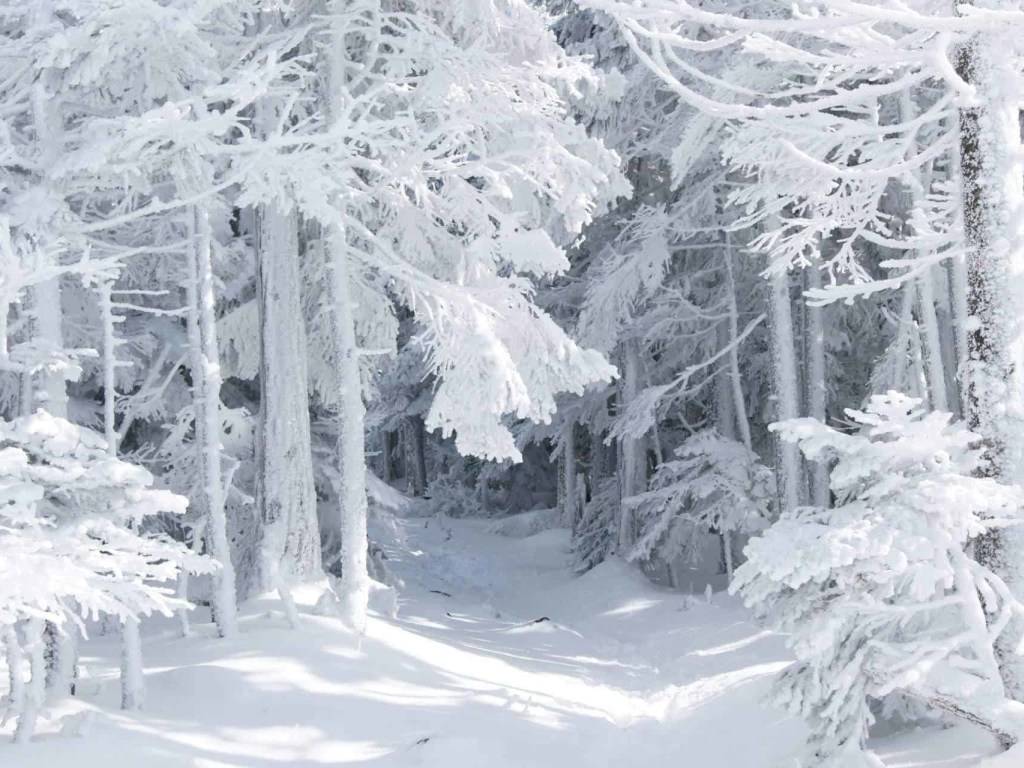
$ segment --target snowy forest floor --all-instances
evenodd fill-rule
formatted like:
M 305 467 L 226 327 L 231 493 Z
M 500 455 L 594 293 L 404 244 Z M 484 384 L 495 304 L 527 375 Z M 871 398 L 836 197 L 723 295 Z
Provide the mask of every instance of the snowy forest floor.
M 146 641 L 147 706 L 140 714 L 119 712 L 116 644 L 110 636 L 90 640 L 84 647 L 85 677 L 77 697 L 53 707 L 34 744 L 0 744 L 0 767 L 15 768 L 74 765 L 78 768 L 157 768 L 165 765 L 228 768 L 341 765 L 527 768 L 677 764 L 702 768 L 769 768 L 794 765 L 805 734 L 802 723 L 762 703 L 773 676 L 789 662 L 783 639 L 756 628 L 736 601 L 722 593 L 690 596 L 658 588 L 617 560 L 577 578 L 566 567 L 568 536 L 564 531 L 546 531 L 521 540 L 497 536 L 480 520 L 399 519 L 394 545 L 388 548 L 389 566 L 403 582 L 397 619 L 373 615 L 365 638 L 358 639 L 335 620 L 311 614 L 315 593 L 307 593 L 301 630 L 288 628 L 277 604 L 270 597 L 244 606 L 241 636 L 227 641 L 214 638 L 212 625 L 196 622 L 193 637 L 180 639 L 168 623 L 151 622 Z M 876 749 L 889 768 L 977 766 L 996 750 L 987 734 L 964 728 L 923 730 L 878 740 Z

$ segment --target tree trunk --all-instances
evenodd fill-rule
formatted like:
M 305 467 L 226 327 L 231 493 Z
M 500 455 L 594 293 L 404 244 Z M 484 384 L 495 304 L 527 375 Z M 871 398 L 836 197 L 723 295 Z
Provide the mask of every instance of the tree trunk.
M 727 342 L 730 346 L 728 376 L 733 400 L 732 413 L 742 441 L 748 450 L 753 449 L 748 416 L 742 386 L 737 343 L 738 335 L 739 314 L 736 299 L 736 289 L 733 265 L 731 233 L 726 230 L 725 237 L 724 260 L 726 271 L 727 284 L 726 286 L 729 317 L 728 324 L 728 338 Z
M 645 444 L 644 438 L 620 437 L 619 442 L 620 476 L 620 499 L 626 499 L 646 490 L 646 475 Z M 623 375 L 620 387 L 619 412 L 623 413 L 629 405 L 637 396 L 639 388 L 640 366 L 640 356 L 639 343 L 632 339 L 626 341 L 623 346 Z M 620 509 L 618 540 L 618 553 L 625 558 L 635 542 L 634 520 L 630 509 L 622 503 Z
M 24 705 L 24 682 L 22 674 L 23 656 L 21 644 L 18 638 L 15 626 L 11 624 L 5 624 L 0 629 L 2 636 L 6 664 L 8 672 L 8 689 L 7 698 L 8 706 L 0 725 L 4 725 L 10 717 L 19 717 Z
M 121 623 L 121 636 L 122 640 L 121 651 L 121 709 L 129 711 L 137 711 L 143 707 L 145 696 L 144 676 L 143 672 L 140 630 L 138 618 L 133 617 L 126 617 Z
M 950 407 L 946 389 L 945 368 L 942 356 L 942 342 L 935 305 L 934 285 L 932 272 L 929 268 L 916 280 L 918 311 L 921 330 L 924 362 L 930 403 L 933 410 L 948 412 Z
M 409 492 L 413 497 L 424 497 L 427 487 L 427 478 L 425 454 L 425 427 L 422 415 L 406 415 L 403 424 L 406 453 L 406 469 Z
M 365 631 L 370 583 L 367 568 L 367 507 L 364 420 L 365 410 L 363 402 L 351 283 L 352 279 L 344 232 L 336 228 L 329 238 L 329 263 L 332 312 L 334 328 L 335 356 L 339 379 L 339 424 L 338 449 L 341 486 L 339 496 L 340 505 L 341 561 L 342 574 L 340 590 L 341 616 L 352 628 L 361 633 Z
M 576 485 L 577 465 L 575 447 L 575 424 L 567 420 L 563 431 L 562 470 L 561 481 L 564 504 L 562 524 L 571 530 L 575 528 L 579 515 L 578 501 Z
M 34 287 L 33 318 L 35 336 L 44 343 L 47 350 L 57 351 L 63 348 L 62 322 L 63 318 L 60 279 L 55 277 L 39 284 Z M 35 407 L 41 407 L 54 416 L 67 419 L 68 413 L 68 400 L 66 382 L 62 372 L 41 372 L 35 399 Z
M 1024 336 L 1024 254 L 1016 229 L 1021 218 L 1024 196 L 1018 97 L 1006 84 L 1017 78 L 1012 30 L 977 37 L 959 49 L 956 62 L 958 74 L 976 88 L 977 98 L 959 114 L 964 229 L 968 249 L 966 258 L 968 325 L 967 417 L 971 429 L 983 437 L 988 460 L 984 473 L 1015 484 L 1024 476 L 1024 360 L 1021 343 Z M 991 533 L 975 544 L 977 559 L 1000 574 L 1017 596 L 1021 594 L 1022 549 L 1019 532 L 1011 529 Z M 1010 642 L 1001 640 L 997 646 L 1001 672 L 1011 697 L 1021 700 L 1024 669 Z M 1003 638 L 1017 635 L 1011 630 L 1003 633 Z
M 275 204 L 265 204 L 258 207 L 256 246 L 261 348 L 260 367 L 260 409 L 256 432 L 256 496 L 257 524 L 260 528 L 260 585 L 262 590 L 287 590 L 292 583 L 315 580 L 322 577 L 319 534 L 311 448 L 305 329 L 302 312 L 297 213 L 280 211 Z
M 962 257 L 947 260 L 947 270 L 950 298 L 950 306 L 954 328 L 955 360 L 954 374 L 958 387 L 958 397 L 961 416 L 966 418 L 969 411 L 968 403 L 969 353 L 968 335 L 969 313 L 967 302 L 967 282 L 966 259 Z
M 24 622 L 24 649 L 28 654 L 30 670 L 30 676 L 28 684 L 24 686 L 22 697 L 22 705 L 17 724 L 14 738 L 16 743 L 26 743 L 30 741 L 35 732 L 37 720 L 44 702 L 46 667 L 44 655 L 45 642 L 43 636 L 44 623 L 42 619 L 33 618 Z
M 799 414 L 799 379 L 797 373 L 789 285 L 789 275 L 787 271 L 771 270 L 767 280 L 767 303 L 772 372 L 773 395 L 775 402 L 775 422 L 796 418 Z M 796 444 L 780 440 L 777 434 L 773 434 L 773 448 L 779 507 L 780 512 L 790 512 L 802 504 L 804 496 L 799 450 Z
M 826 364 L 824 307 L 808 305 L 806 309 L 806 319 L 807 323 L 804 341 L 806 353 L 807 369 L 806 395 L 807 401 L 807 415 L 825 424 L 827 413 L 827 373 Z M 824 461 L 817 461 L 810 464 L 810 502 L 815 506 L 827 508 L 830 501 L 828 464 Z M 822 288 L 822 277 L 818 263 L 813 263 L 803 271 L 807 279 L 807 288 L 811 290 Z
M 235 575 L 228 538 L 224 496 L 224 480 L 221 464 L 221 430 L 220 401 L 221 379 L 216 331 L 214 280 L 212 264 L 212 235 L 208 212 L 198 206 L 190 214 L 190 233 L 196 245 L 190 250 L 192 293 L 196 315 L 199 347 L 191 349 L 193 381 L 201 380 L 201 385 L 193 388 L 198 443 L 203 479 L 202 490 L 203 502 L 207 515 L 207 534 L 210 553 L 221 564 L 213 579 L 212 608 L 219 635 L 227 638 L 237 632 Z
M 389 484 L 395 480 L 396 476 L 395 468 L 396 434 L 393 430 L 387 430 L 380 433 L 381 441 L 381 459 L 382 477 L 385 482 Z

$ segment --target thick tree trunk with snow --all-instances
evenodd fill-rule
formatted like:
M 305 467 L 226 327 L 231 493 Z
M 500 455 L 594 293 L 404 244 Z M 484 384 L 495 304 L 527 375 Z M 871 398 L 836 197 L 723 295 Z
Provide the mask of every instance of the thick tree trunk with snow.
M 799 417 L 799 378 L 797 373 L 788 271 L 771 270 L 766 281 L 770 351 L 771 355 L 773 396 L 775 400 L 775 421 L 782 421 Z M 776 433 L 773 437 L 773 450 L 780 512 L 793 510 L 803 503 L 804 495 L 801 460 L 798 447 L 795 443 L 782 441 Z
M 319 535 L 311 449 L 305 331 L 302 313 L 297 213 L 283 212 L 273 205 L 263 205 L 258 208 L 256 247 L 260 320 L 260 408 L 256 432 L 256 502 L 260 547 L 259 565 L 262 590 L 285 589 L 292 583 L 317 579 L 322 576 Z
M 206 534 L 210 553 L 221 565 L 214 576 L 211 603 L 219 635 L 227 638 L 237 632 L 235 577 L 227 531 L 224 495 L 224 479 L 221 466 L 221 432 L 220 401 L 221 377 L 216 332 L 215 297 L 212 261 L 212 235 L 208 211 L 197 206 L 191 213 L 190 231 L 196 244 L 189 250 L 192 288 L 190 292 L 194 300 L 199 347 L 191 349 L 193 377 L 201 380 L 201 385 L 194 388 L 195 416 L 203 482 L 200 486 L 207 518 Z
M 959 75 L 977 89 L 975 104 L 961 109 L 959 119 L 964 225 L 968 250 L 966 259 L 968 320 L 967 417 L 971 429 L 983 437 L 988 458 L 987 473 L 1012 484 L 1024 479 L 1024 314 L 1024 246 L 1018 232 L 1024 205 L 1024 175 L 1019 118 L 1020 96 L 1006 85 L 1016 81 L 1013 31 L 974 39 L 959 50 L 956 64 Z M 1016 594 L 1020 594 L 1024 556 L 1020 533 L 1011 528 L 992 533 L 976 543 L 977 559 L 1000 574 Z M 1010 647 L 999 647 L 1000 668 L 1011 696 L 1019 699 L 1024 691 L 1024 672 L 1020 659 Z
M 339 390 L 338 459 L 341 486 L 339 490 L 342 576 L 340 589 L 341 617 L 358 632 L 365 631 L 370 583 L 367 568 L 367 507 L 364 421 L 365 411 L 363 401 L 355 323 L 351 275 L 344 232 L 336 229 L 330 236 L 328 254 L 329 263 L 331 306 L 334 330 L 335 358 L 338 369 Z

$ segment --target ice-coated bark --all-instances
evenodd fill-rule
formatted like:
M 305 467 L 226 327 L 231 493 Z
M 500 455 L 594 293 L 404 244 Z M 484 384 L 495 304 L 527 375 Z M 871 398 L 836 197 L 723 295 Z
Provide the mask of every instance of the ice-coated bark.
M 365 417 L 355 321 L 355 302 L 357 297 L 352 289 L 353 275 L 345 229 L 339 222 L 325 232 L 325 254 L 329 278 L 330 307 L 339 390 L 338 457 L 341 549 L 340 561 L 342 572 L 338 594 L 341 619 L 361 634 L 366 628 L 370 582 L 367 566 L 367 511 L 365 439 L 364 422 Z M 339 17 L 329 25 L 325 61 L 326 106 L 331 122 L 344 119 L 348 28 Z M 335 0 L 326 0 L 327 12 L 340 12 L 345 5 Z
M 799 378 L 797 374 L 788 272 L 772 269 L 767 278 L 767 308 L 772 371 L 772 386 L 775 403 L 775 422 L 797 418 L 799 410 Z M 778 498 L 781 512 L 793 510 L 801 504 L 803 499 L 801 459 L 796 445 L 780 440 L 776 434 L 773 441 Z
M 36 337 L 50 349 L 59 350 L 63 348 L 63 335 L 62 326 L 63 318 L 60 279 L 55 277 L 41 283 L 33 289 L 34 296 L 32 318 Z M 36 397 L 35 407 L 42 407 L 55 416 L 66 419 L 68 412 L 68 399 L 66 381 L 62 373 L 58 371 L 40 373 Z
M 30 672 L 30 677 L 23 690 L 21 710 L 14 737 L 16 743 L 28 743 L 34 734 L 39 714 L 45 700 L 45 688 L 46 666 L 44 653 L 45 645 L 43 619 L 34 618 L 26 621 L 23 626 L 23 647 L 28 656 Z
M 741 440 L 746 448 L 752 449 L 752 442 L 749 422 L 743 390 L 739 362 L 738 345 L 739 329 L 738 331 L 739 313 L 736 300 L 736 287 L 733 264 L 731 233 L 726 232 L 725 246 L 723 254 L 727 280 L 727 300 L 729 316 L 728 323 L 728 338 L 727 342 L 730 346 L 728 371 L 729 385 L 733 399 L 732 412 Z
M 338 368 L 339 391 L 338 460 L 341 486 L 339 490 L 342 574 L 338 596 L 341 604 L 341 618 L 358 632 L 365 632 L 370 583 L 367 568 L 367 509 L 364 419 L 365 415 L 359 366 L 359 351 L 357 345 L 350 269 L 343 231 L 336 229 L 329 238 L 328 256 L 329 260 L 331 307 L 334 327 L 335 357 Z
M 806 327 L 804 343 L 806 352 L 807 378 L 806 385 L 807 415 L 824 423 L 826 419 L 827 393 L 824 307 L 807 304 L 806 310 Z M 816 506 L 825 507 L 829 506 L 829 475 L 827 462 L 817 461 L 809 463 L 810 496 L 809 501 Z M 822 288 L 822 276 L 818 264 L 814 263 L 805 269 L 808 289 L 813 290 Z
M 959 76 L 976 88 L 976 99 L 960 110 L 959 117 L 964 229 L 967 246 L 966 266 L 967 298 L 967 416 L 970 427 L 984 438 L 989 458 L 987 470 L 994 477 L 1016 484 L 1024 478 L 1024 311 L 1024 250 L 1020 230 L 1024 199 L 1024 174 L 1019 117 L 1021 94 L 1013 88 L 1020 78 L 1015 69 L 1019 45 L 1012 30 L 977 37 L 959 49 L 956 64 Z M 1009 529 L 985 537 L 976 547 L 977 559 L 1000 574 L 1016 594 L 1020 594 L 1023 551 L 1020 532 Z M 1024 692 L 1024 665 L 1010 646 L 998 648 L 1001 671 L 1011 697 L 1019 699 Z M 1020 3 L 1002 3 L 1018 9 Z
M 257 523 L 261 528 L 260 577 L 262 590 L 285 589 L 292 583 L 318 579 L 322 574 L 310 436 L 305 328 L 302 314 L 297 214 L 293 211 L 283 212 L 273 204 L 260 205 L 257 214 L 258 297 L 260 313 L 260 408 L 256 433 L 256 487 Z
M 54 700 L 67 695 L 74 694 L 78 675 L 78 652 L 79 626 L 72 620 L 68 620 L 60 627 L 51 622 L 47 622 L 44 631 L 44 639 L 47 645 L 47 669 L 46 692 L 48 698 Z
M 122 620 L 121 627 L 121 671 L 120 675 L 121 691 L 121 709 L 129 711 L 135 711 L 142 708 L 145 700 L 145 690 L 139 620 L 134 617 L 127 617 Z
M 5 659 L 8 673 L 7 711 L 3 719 L 3 724 L 12 716 L 20 712 L 23 706 L 24 698 L 24 681 L 22 676 L 23 654 L 21 644 L 18 638 L 15 626 L 10 624 L 4 624 L 0 629 L 0 637 L 3 643 Z
M 227 535 L 223 478 L 221 466 L 221 425 L 219 409 L 221 379 L 216 332 L 214 281 L 212 262 L 212 234 L 208 211 L 197 206 L 190 213 L 190 231 L 196 246 L 189 250 L 190 272 L 189 306 L 195 313 L 196 331 L 190 341 L 192 362 L 197 443 L 202 471 L 201 494 L 207 518 L 206 533 L 210 554 L 221 564 L 214 577 L 211 603 L 219 635 L 227 638 L 237 632 L 235 577 Z
M 919 322 L 921 329 L 923 355 L 928 388 L 928 397 L 932 408 L 941 411 L 950 411 L 950 405 L 946 389 L 945 370 L 942 354 L 942 343 L 935 303 L 935 295 L 932 269 L 927 269 L 916 281 Z
M 118 444 L 115 426 L 115 409 L 116 399 L 115 380 L 116 358 L 115 318 L 113 311 L 110 282 L 103 280 L 99 286 L 99 298 L 103 337 L 103 413 L 104 435 L 107 442 L 107 449 L 110 455 L 116 457 Z
M 958 396 L 961 415 L 968 414 L 968 388 L 966 379 L 968 371 L 968 324 L 969 312 L 967 304 L 967 282 L 966 259 L 961 257 L 947 260 L 947 277 L 949 293 L 949 302 L 954 332 L 955 362 L 954 376 L 958 386 Z

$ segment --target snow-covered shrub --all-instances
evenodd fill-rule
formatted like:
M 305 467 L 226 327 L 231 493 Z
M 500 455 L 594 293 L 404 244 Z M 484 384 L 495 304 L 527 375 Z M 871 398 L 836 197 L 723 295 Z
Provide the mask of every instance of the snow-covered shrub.
M 739 442 L 723 437 L 715 429 L 708 429 L 689 437 L 675 451 L 677 458 L 661 465 L 651 479 L 649 491 L 623 501 L 632 508 L 639 534 L 636 542 L 627 555 L 628 560 L 646 559 L 656 555 L 665 561 L 695 557 L 699 534 L 752 533 L 763 529 L 767 521 L 772 491 L 772 474 L 761 464 L 757 455 Z
M 777 702 L 806 718 L 812 729 L 810 748 L 816 765 L 871 765 L 863 746 L 871 720 L 870 702 L 896 692 L 920 700 L 931 707 L 981 723 L 1003 737 L 1020 738 L 1023 706 L 1007 701 L 992 645 L 1006 629 L 1012 614 L 1024 610 L 998 576 L 970 557 L 970 542 L 1017 519 L 1024 497 L 1020 490 L 974 474 L 983 460 L 977 437 L 945 413 L 924 411 L 919 400 L 892 392 L 872 398 L 865 412 L 846 411 L 861 428 L 858 434 L 845 434 L 812 419 L 797 419 L 773 425 L 785 440 L 797 443 L 809 460 L 837 459 L 829 480 L 836 500 L 834 509 L 803 507 L 783 515 L 764 535 L 749 542 L 732 588 L 778 629 L 788 633 L 798 661 L 781 675 L 775 694 Z
M 590 499 L 585 505 L 573 538 L 571 557 L 572 566 L 575 572 L 584 573 L 604 561 L 613 550 L 618 537 L 619 501 L 619 486 L 615 477 L 600 480 L 591 495 Z
M 146 516 L 162 513 L 183 513 L 188 503 L 184 497 L 150 487 L 154 479 L 147 470 L 110 456 L 102 436 L 42 411 L 30 416 L 0 423 L 0 629 L 4 637 L 12 682 L 7 714 L 18 718 L 17 739 L 26 740 L 31 736 L 43 695 L 42 624 L 49 621 L 62 631 L 71 624 L 84 631 L 84 620 L 108 616 L 124 623 L 155 612 L 167 615 L 186 604 L 174 596 L 173 584 L 182 566 L 192 571 L 211 570 L 211 561 L 194 555 L 185 546 L 164 536 L 146 536 L 138 533 Z M 25 683 L 18 658 L 23 655 L 30 660 L 31 678 Z
M 483 515 L 483 510 L 479 496 L 475 489 L 465 484 L 461 478 L 451 472 L 434 478 L 430 483 L 427 491 L 425 508 L 428 514 L 433 514 L 456 518 L 472 517 Z

